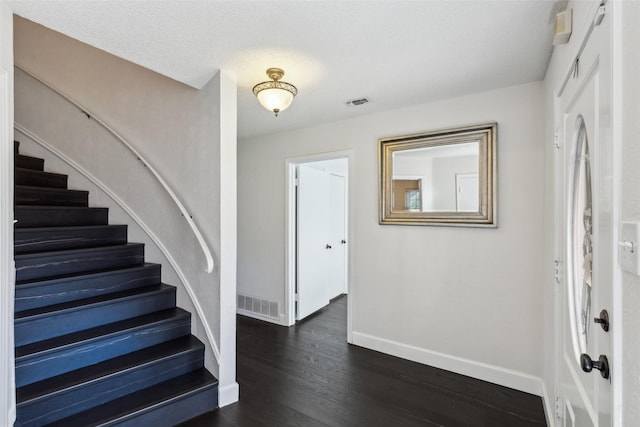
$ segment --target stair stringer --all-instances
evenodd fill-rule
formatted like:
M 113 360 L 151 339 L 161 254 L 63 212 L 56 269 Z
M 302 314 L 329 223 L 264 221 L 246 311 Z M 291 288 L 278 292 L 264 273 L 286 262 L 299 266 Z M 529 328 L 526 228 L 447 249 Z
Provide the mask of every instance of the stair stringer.
M 199 301 L 189 280 L 167 247 L 139 215 L 107 185 L 60 150 L 53 146 L 21 124 L 15 122 L 15 139 L 21 140 L 21 153 L 45 159 L 47 170 L 69 175 L 69 188 L 81 188 L 89 190 L 90 205 L 109 208 L 109 222 L 113 224 L 128 224 L 129 240 L 145 243 L 145 256 L 148 261 L 163 265 L 162 273 L 164 281 L 177 287 L 177 305 L 192 314 L 191 333 L 205 344 L 205 367 L 217 378 L 219 374 L 220 352 L 211 328 L 207 323 L 202 306 Z M 200 250 L 199 246 L 195 245 L 189 251 L 197 254 Z M 186 226 L 184 233 L 191 233 Z

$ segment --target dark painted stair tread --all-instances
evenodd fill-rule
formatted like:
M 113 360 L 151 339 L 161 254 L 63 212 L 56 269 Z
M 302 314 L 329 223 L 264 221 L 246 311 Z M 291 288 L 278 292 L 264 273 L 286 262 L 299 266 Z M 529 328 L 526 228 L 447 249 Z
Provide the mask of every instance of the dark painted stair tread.
M 19 346 L 49 338 L 82 330 L 170 308 L 175 306 L 176 296 L 176 289 L 172 286 L 161 284 L 93 297 L 83 300 L 79 300 L 28 310 L 15 314 L 15 344 Z
M 178 308 L 172 308 L 126 320 L 105 325 L 65 335 L 15 348 L 15 355 L 16 359 L 31 357 L 36 354 L 43 353 L 63 347 L 69 347 L 84 342 L 103 338 L 108 335 L 116 334 L 125 330 L 143 327 L 148 324 L 170 320 L 182 317 L 190 318 L 190 313 Z
M 37 398 L 55 393 L 112 375 L 118 372 L 183 352 L 204 349 L 202 342 L 192 335 L 188 335 L 153 346 L 96 364 L 73 371 L 32 384 L 18 388 L 16 395 L 18 405 Z
M 218 381 L 203 367 L 205 347 L 199 340 L 191 335 L 191 313 L 176 307 L 176 288 L 161 283 L 161 265 L 144 262 L 144 244 L 127 243 L 127 225 L 108 225 L 108 208 L 88 208 L 89 191 L 67 189 L 67 175 L 44 172 L 44 159 L 19 154 L 19 142 L 14 140 L 14 256 L 16 267 L 14 335 L 15 341 L 15 380 L 17 388 L 17 425 L 31 426 L 52 425 L 74 426 L 103 425 L 133 426 L 144 425 L 174 425 L 218 407 Z
M 88 191 L 80 190 L 74 190 L 33 186 L 19 185 L 15 185 L 14 197 L 16 205 L 57 206 L 77 206 L 84 207 L 88 206 Z
M 195 337 L 188 335 L 93 365 L 22 387 L 17 389 L 17 404 L 18 414 L 17 425 L 40 425 L 61 419 L 168 380 L 203 367 L 204 361 L 204 345 Z
M 44 159 L 32 157 L 30 156 L 18 154 L 14 154 L 14 167 L 17 167 L 42 171 L 44 168 Z
M 189 334 L 191 329 L 191 314 L 179 308 L 172 308 L 141 316 L 29 344 L 15 348 L 16 384 L 19 387 L 91 365 Z
M 124 266 L 140 265 L 144 263 L 144 244 L 138 243 L 128 243 L 123 245 L 105 246 L 99 247 L 40 252 L 14 255 L 16 270 L 16 281 L 35 279 L 49 277 L 55 277 Z
M 67 189 L 67 175 L 60 174 L 25 168 L 15 167 L 14 174 L 14 184 L 19 185 L 56 188 Z
M 153 292 L 175 290 L 175 287 L 164 284 L 159 284 L 108 294 L 80 300 L 71 301 L 40 308 L 28 310 L 16 313 L 14 317 L 16 321 L 22 321 L 39 317 L 46 317 L 46 315 L 54 313 L 60 313 L 64 311 L 69 311 L 91 305 L 95 305 L 142 294 Z
M 85 248 L 95 246 L 101 246 L 123 244 L 127 242 L 127 225 L 94 225 L 92 226 L 71 226 L 22 228 L 14 230 L 14 252 L 17 254 L 39 251 L 72 249 Z
M 15 296 L 15 313 L 22 311 L 68 301 L 72 301 L 91 297 L 160 283 L 161 275 L 161 268 L 160 264 L 146 263 L 142 265 L 123 268 L 111 269 L 83 274 L 77 274 L 72 276 L 52 279 L 41 279 L 16 283 Z
M 18 221 L 15 225 L 16 228 L 67 226 L 98 225 L 106 225 L 108 222 L 108 208 L 96 207 L 51 206 L 24 206 L 18 205 L 14 207 L 14 217 Z
M 81 427 L 94 426 L 129 425 L 139 425 L 143 422 L 147 425 L 170 426 L 216 408 L 217 404 L 217 390 L 218 382 L 206 369 L 202 368 L 139 391 L 51 424 L 49 426 Z M 198 407 L 179 407 L 182 399 L 208 390 L 211 396 Z M 139 417 L 162 408 L 166 409 L 155 419 L 149 419 L 142 421 Z M 171 407 L 177 405 L 176 410 Z
M 20 142 L 16 140 L 14 140 L 14 153 L 16 153 L 16 155 L 19 151 L 19 146 Z

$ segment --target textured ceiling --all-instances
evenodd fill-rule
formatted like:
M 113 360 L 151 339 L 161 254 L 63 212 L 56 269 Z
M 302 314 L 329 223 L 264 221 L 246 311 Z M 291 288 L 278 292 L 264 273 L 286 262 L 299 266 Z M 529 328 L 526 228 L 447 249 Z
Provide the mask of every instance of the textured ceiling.
M 220 69 L 228 69 L 236 75 L 238 86 L 238 133 L 241 138 L 293 129 L 455 96 L 543 79 L 551 53 L 553 2 L 544 0 L 476 1 L 433 0 L 429 1 L 134 1 L 45 1 L 18 0 L 10 2 L 17 14 L 72 37 L 197 88 L 201 87 Z M 267 79 L 265 69 L 278 66 L 286 71 L 283 80 L 297 85 L 299 93 L 291 107 L 276 118 L 260 106 L 251 92 L 253 85 Z M 346 106 L 346 100 L 367 97 L 370 102 L 361 106 Z

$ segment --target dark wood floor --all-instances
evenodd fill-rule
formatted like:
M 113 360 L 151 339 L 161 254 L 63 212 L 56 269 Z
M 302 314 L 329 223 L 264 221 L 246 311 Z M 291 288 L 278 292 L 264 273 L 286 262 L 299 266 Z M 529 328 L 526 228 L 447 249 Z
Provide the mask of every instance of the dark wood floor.
M 342 297 L 323 310 L 293 327 L 286 328 L 239 316 L 237 331 L 237 377 L 240 388 L 240 402 L 206 414 L 187 423 L 183 427 L 221 426 L 265 427 L 296 426 L 308 427 L 323 426 L 394 426 L 436 426 L 511 427 L 546 426 L 541 398 L 503 387 L 347 344 L 346 339 L 346 297 Z

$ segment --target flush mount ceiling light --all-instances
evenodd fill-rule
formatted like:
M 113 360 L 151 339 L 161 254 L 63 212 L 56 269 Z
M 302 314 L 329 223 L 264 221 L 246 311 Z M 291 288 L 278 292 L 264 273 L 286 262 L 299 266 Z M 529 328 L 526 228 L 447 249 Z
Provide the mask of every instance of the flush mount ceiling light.
M 297 88 L 293 85 L 289 83 L 280 81 L 284 74 L 284 70 L 277 68 L 268 68 L 265 73 L 273 80 L 259 83 L 253 87 L 253 92 L 262 106 L 268 110 L 274 112 L 276 117 L 282 111 L 288 108 L 297 92 Z

